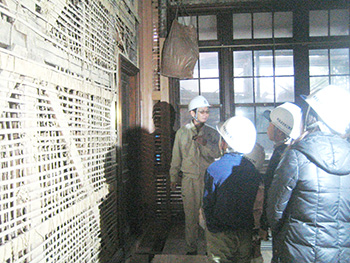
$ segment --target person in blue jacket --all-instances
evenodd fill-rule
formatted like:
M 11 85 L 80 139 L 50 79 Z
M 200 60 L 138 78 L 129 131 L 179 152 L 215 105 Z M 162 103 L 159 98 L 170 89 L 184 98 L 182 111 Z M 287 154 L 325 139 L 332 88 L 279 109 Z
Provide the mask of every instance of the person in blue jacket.
M 203 202 L 203 208 L 206 225 L 207 255 L 215 262 L 250 262 L 252 255 L 252 242 L 253 232 L 255 224 L 253 210 L 259 187 L 262 183 L 262 179 L 260 174 L 251 161 L 243 156 L 252 151 L 256 141 L 256 130 L 253 123 L 249 119 L 239 116 L 235 116 L 218 125 L 217 129 L 221 136 L 221 141 L 218 143 L 223 154 L 221 158 L 217 160 L 208 167 L 205 176 L 205 182 Z

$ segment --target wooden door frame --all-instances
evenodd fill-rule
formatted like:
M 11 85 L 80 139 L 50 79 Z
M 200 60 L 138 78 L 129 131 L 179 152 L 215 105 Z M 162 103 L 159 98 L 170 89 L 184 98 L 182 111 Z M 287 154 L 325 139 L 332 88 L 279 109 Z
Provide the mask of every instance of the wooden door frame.
M 118 66 L 119 64 L 118 77 L 118 91 L 117 114 L 118 118 L 117 121 L 118 141 L 117 158 L 118 162 L 117 177 L 117 190 L 116 188 L 118 199 L 117 203 L 118 229 L 118 237 L 121 247 L 129 246 L 128 245 L 127 237 L 123 231 L 124 223 L 124 216 L 121 214 L 126 211 L 119 211 L 123 205 L 123 194 L 125 190 L 124 188 L 123 175 L 124 160 L 123 159 L 123 109 L 123 95 L 122 74 L 125 74 L 129 76 L 130 87 L 132 90 L 132 94 L 133 98 L 134 104 L 133 103 L 134 108 L 132 114 L 133 119 L 132 124 L 134 126 L 139 126 L 141 122 L 140 103 L 140 96 L 139 73 L 139 69 L 122 54 L 119 57 Z
M 119 96 L 120 110 L 124 110 L 120 107 L 122 107 L 122 93 L 123 95 L 122 86 L 122 82 L 121 78 L 122 74 L 123 73 L 127 74 L 130 78 L 130 85 L 133 89 L 133 94 L 135 97 L 135 112 L 133 112 L 133 116 L 135 120 L 135 125 L 140 125 L 141 123 L 141 116 L 140 112 L 141 96 L 139 81 L 139 69 L 123 55 L 121 54 L 119 57 L 119 83 L 120 90 L 119 91 Z M 121 125 L 123 125 L 122 122 Z

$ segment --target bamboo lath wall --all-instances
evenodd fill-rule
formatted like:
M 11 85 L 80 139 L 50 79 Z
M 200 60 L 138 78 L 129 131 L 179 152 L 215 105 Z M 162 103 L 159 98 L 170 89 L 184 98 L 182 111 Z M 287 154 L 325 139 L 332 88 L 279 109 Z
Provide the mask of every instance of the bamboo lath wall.
M 119 245 L 116 214 L 116 175 L 118 167 L 116 153 L 119 131 L 115 129 L 118 115 L 115 111 L 118 100 L 118 55 L 122 54 L 137 65 L 138 61 L 137 44 L 137 8 L 132 0 L 119 1 L 33 0 L 20 1 L 14 0 L 0 0 L 0 166 L 1 170 L 0 191 L 0 262 L 106 262 L 112 257 Z

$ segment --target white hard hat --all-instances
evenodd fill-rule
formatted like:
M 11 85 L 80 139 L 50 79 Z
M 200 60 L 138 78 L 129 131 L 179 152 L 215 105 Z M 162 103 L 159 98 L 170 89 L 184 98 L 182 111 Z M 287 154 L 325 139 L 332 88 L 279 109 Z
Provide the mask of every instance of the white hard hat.
M 210 105 L 206 98 L 200 95 L 198 96 L 197 96 L 191 100 L 188 106 L 188 111 L 191 111 L 201 107 L 210 107 Z
M 307 97 L 302 96 L 305 100 L 310 106 L 317 114 L 322 120 L 325 124 L 333 130 L 341 134 L 345 134 L 349 127 L 350 121 L 350 93 L 346 90 L 340 87 L 332 85 L 326 86 L 315 91 Z
M 289 102 L 285 102 L 285 103 L 277 107 L 270 112 L 269 117 L 272 124 L 279 129 L 288 136 L 293 139 L 297 139 L 301 134 L 302 118 L 302 111 L 300 107 L 295 104 Z
M 253 149 L 250 153 L 244 155 L 245 157 L 253 163 L 257 170 L 261 170 L 263 166 L 263 164 L 265 160 L 265 151 L 263 147 L 258 143 L 256 143 Z
M 223 138 L 232 149 L 237 152 L 246 154 L 251 152 L 255 144 L 256 140 L 256 130 L 254 125 L 248 118 L 241 116 L 235 116 L 222 123 L 219 123 L 216 127 L 218 131 Z

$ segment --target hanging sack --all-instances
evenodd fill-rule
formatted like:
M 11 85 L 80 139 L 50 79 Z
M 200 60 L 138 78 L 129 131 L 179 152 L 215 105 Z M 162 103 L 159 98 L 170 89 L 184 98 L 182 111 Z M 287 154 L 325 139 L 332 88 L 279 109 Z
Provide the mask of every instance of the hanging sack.
M 195 27 L 191 25 L 188 26 L 180 24 L 176 19 L 174 19 L 168 36 L 165 41 L 163 46 L 161 64 L 161 68 L 160 72 L 163 76 L 176 78 L 183 79 L 193 78 L 193 71 L 197 61 L 199 57 L 199 50 L 198 46 L 197 35 Z

